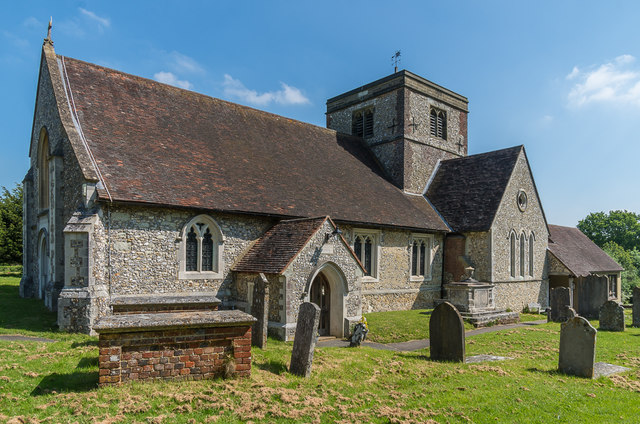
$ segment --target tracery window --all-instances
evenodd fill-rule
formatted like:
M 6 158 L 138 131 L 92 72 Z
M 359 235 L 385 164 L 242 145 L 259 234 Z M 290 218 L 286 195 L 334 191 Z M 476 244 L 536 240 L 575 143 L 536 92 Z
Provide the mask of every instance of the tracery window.
M 373 136 L 374 132 L 374 112 L 372 107 L 367 109 L 357 111 L 352 114 L 352 134 L 361 137 L 368 138 Z
M 532 232 L 529 237 L 529 276 L 533 277 L 534 275 L 534 235 Z
M 522 233 L 520 237 L 520 276 L 524 278 L 525 272 L 525 256 L 526 258 L 525 251 L 526 241 L 524 233 Z
M 445 140 L 447 139 L 447 119 L 446 112 L 442 110 L 435 108 L 431 108 L 430 115 L 430 135 L 441 138 Z
M 181 268 L 179 273 L 179 277 L 184 279 L 191 278 L 221 278 L 222 274 L 222 270 L 223 236 L 217 224 L 209 217 L 205 215 L 201 215 L 191 220 L 183 229 L 183 237 L 184 247 L 181 254 Z
M 431 253 L 432 239 L 430 236 L 420 235 L 414 235 L 411 245 L 411 277 L 426 278 L 430 277 L 431 273 L 431 265 L 432 257 Z
M 377 254 L 378 250 L 377 239 L 377 233 L 373 232 L 357 231 L 354 234 L 354 238 L 353 249 L 356 256 L 364 266 L 367 277 L 377 278 Z
M 48 134 L 45 128 L 42 128 L 39 139 L 38 152 L 38 204 L 41 209 L 47 209 L 49 206 L 49 141 Z
M 510 237 L 510 276 L 515 278 L 516 274 L 516 237 L 515 233 L 511 232 Z

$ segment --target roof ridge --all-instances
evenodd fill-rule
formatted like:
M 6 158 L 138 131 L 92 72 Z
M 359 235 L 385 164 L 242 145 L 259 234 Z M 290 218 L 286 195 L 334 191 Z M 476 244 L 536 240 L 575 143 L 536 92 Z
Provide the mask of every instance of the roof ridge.
M 134 80 L 138 80 L 147 81 L 155 85 L 163 87 L 196 96 L 199 96 L 210 100 L 227 104 L 233 107 L 239 107 L 258 114 L 263 114 L 275 118 L 285 119 L 293 123 L 303 125 L 318 130 L 338 135 L 337 131 L 307 122 L 277 114 L 267 111 L 216 97 L 196 91 L 178 87 L 157 81 L 153 79 L 136 75 L 115 69 L 74 58 L 57 54 L 56 57 L 69 59 L 79 63 L 103 70 L 127 76 Z

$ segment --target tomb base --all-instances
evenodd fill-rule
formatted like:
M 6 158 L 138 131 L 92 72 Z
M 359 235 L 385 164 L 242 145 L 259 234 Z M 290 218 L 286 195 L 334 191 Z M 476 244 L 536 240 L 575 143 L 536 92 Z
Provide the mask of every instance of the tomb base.
M 519 322 L 519 312 L 509 312 L 504 308 L 496 308 L 493 293 L 494 285 L 489 283 L 479 282 L 471 279 L 466 281 L 448 283 L 444 285 L 446 295 L 446 299 L 439 299 L 434 301 L 434 307 L 447 300 L 456 307 L 464 320 L 470 323 L 476 327 L 482 327 L 500 324 L 507 324 Z

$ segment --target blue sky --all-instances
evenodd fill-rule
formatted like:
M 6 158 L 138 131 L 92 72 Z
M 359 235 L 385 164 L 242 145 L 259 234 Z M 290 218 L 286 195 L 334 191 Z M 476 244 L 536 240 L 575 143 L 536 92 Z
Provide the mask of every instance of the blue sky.
M 402 53 L 400 66 L 469 98 L 469 148 L 471 155 L 524 143 L 549 223 L 573 226 L 590 212 L 625 209 L 640 213 L 640 186 L 637 178 L 640 159 L 640 2 L 564 1 L 515 2 L 511 1 L 274 1 L 266 2 L 152 1 L 59 1 L 11 2 L 0 15 L 0 73 L 2 130 L 0 134 L 0 185 L 10 187 L 22 179 L 28 168 L 28 152 L 41 47 L 49 17 L 53 16 L 53 39 L 57 53 L 180 86 L 202 93 L 323 126 L 326 99 L 393 73 L 390 57 L 399 49 Z

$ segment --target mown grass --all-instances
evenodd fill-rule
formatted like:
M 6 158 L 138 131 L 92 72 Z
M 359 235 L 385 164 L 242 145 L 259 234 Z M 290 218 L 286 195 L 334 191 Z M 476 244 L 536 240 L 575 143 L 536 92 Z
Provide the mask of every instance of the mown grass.
M 433 309 L 424 309 L 422 310 L 399 311 L 385 312 L 376 312 L 364 314 L 366 318 L 369 330 L 366 340 L 381 343 L 393 343 L 424 339 L 429 338 L 429 320 Z M 520 313 L 520 321 L 525 322 L 546 319 L 546 315 Z M 468 331 L 475 329 L 473 325 L 465 322 L 465 330 Z
M 0 422 L 103 422 L 175 423 L 200 422 L 238 423 L 251 421 L 256 423 L 287 422 L 460 423 L 637 422 L 640 411 L 640 329 L 629 328 L 623 333 L 599 332 L 596 359 L 633 368 L 629 372 L 613 377 L 588 380 L 557 374 L 559 325 L 553 323 L 467 337 L 467 355 L 494 354 L 514 358 L 506 361 L 475 364 L 430 362 L 428 350 L 409 352 L 380 351 L 369 348 L 316 348 L 311 378 L 305 379 L 287 373 L 292 344 L 269 339 L 267 350 L 253 349 L 252 377 L 246 379 L 125 384 L 117 387 L 97 388 L 97 355 L 96 338 L 82 335 L 68 335 L 51 331 L 52 316 L 43 313 L 34 302 L 17 297 L 17 279 L 0 281 L 0 323 L 11 322 L 17 327 L 3 330 L 52 338 L 55 343 L 0 341 Z M 11 313 L 20 315 L 9 319 L 4 308 L 8 302 L 15 305 Z M 45 325 L 30 320 L 20 323 L 31 314 L 39 314 Z M 428 316 L 422 316 L 427 327 Z

